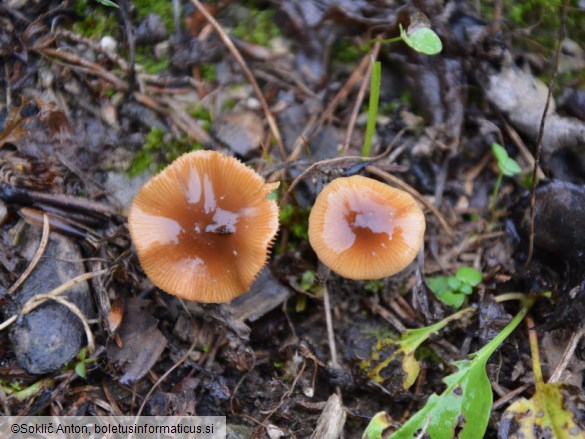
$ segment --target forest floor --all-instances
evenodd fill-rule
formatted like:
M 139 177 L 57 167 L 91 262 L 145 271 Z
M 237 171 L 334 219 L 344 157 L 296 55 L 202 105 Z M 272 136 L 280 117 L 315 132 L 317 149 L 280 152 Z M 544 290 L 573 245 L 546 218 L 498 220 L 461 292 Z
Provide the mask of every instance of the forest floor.
M 229 438 L 306 438 L 321 428 L 359 439 L 375 414 L 380 431 L 368 430 L 368 438 L 387 437 L 397 430 L 404 437 L 447 437 L 485 429 L 485 437 L 507 437 L 531 430 L 535 436 L 584 431 L 583 363 L 579 342 L 585 309 L 584 234 L 585 214 L 585 16 L 581 2 L 506 2 L 321 0 L 317 1 L 217 1 L 201 6 L 197 0 L 45 1 L 9 0 L 0 4 L 0 313 L 0 412 L 4 415 L 226 415 Z M 267 263 L 249 292 L 224 305 L 183 301 L 155 287 L 142 270 L 128 231 L 127 211 L 136 193 L 150 178 L 182 154 L 207 148 L 238 157 L 270 182 L 279 182 L 280 226 Z M 427 221 L 423 249 L 408 267 L 392 277 L 366 281 L 349 280 L 325 269 L 308 241 L 308 217 L 317 194 L 334 178 L 362 174 L 409 192 L 423 210 Z M 419 29 L 434 31 L 442 42 L 442 52 L 430 55 L 410 40 Z M 371 77 L 381 81 L 378 105 L 370 99 Z M 576 349 L 563 364 L 562 355 L 571 339 Z M 531 417 L 522 401 L 543 414 L 541 419 Z M 408 41 L 383 42 L 398 36 L 403 28 Z M 328 311 L 334 331 L 326 330 Z M 373 60 L 380 61 L 379 77 Z

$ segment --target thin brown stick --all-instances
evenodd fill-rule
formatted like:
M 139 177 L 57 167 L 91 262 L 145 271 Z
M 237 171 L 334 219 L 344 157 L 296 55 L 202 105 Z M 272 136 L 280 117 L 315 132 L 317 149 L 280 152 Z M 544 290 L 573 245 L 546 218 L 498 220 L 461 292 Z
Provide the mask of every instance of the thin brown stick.
M 108 57 L 111 61 L 115 62 L 122 70 L 127 71 L 129 68 L 127 61 L 116 53 L 109 52 L 103 49 L 99 42 L 91 38 L 85 37 L 74 32 L 64 29 L 59 29 L 55 31 L 55 37 L 64 37 L 69 39 L 74 42 L 83 44 L 89 47 L 93 50 L 97 52 L 101 53 Z
M 366 161 L 371 162 L 381 159 L 390 154 L 394 145 L 398 142 L 406 130 L 407 129 L 402 129 L 394 138 L 386 150 L 377 156 L 371 158 L 360 156 L 348 156 L 332 158 L 319 161 L 312 164 L 297 176 L 290 185 L 280 201 L 280 207 L 284 206 L 290 194 L 299 183 L 313 170 L 323 166 L 341 162 L 349 161 L 364 162 Z M 392 160 L 396 158 L 393 153 Z
M 528 384 L 519 387 L 509 392 L 505 395 L 500 398 L 496 401 L 495 401 L 493 405 L 492 410 L 496 410 L 501 407 L 507 404 L 510 400 L 519 395 L 529 388 L 532 385 Z
M 95 272 L 84 273 L 73 278 L 64 283 L 58 287 L 54 289 L 42 296 L 52 297 L 56 297 L 65 292 L 69 290 L 82 282 L 101 275 L 108 273 L 108 269 L 102 269 L 102 270 Z M 41 303 L 35 304 L 37 300 L 36 298 L 42 295 L 37 295 L 32 297 L 26 303 L 23 307 L 22 312 L 23 313 L 29 312 Z M 28 307 L 32 307 L 29 310 Z
M 320 118 L 318 123 L 321 124 L 323 123 L 332 117 L 335 110 L 341 101 L 347 97 L 351 91 L 363 76 L 371 61 L 371 56 L 368 52 L 362 59 L 358 67 L 350 76 L 344 85 L 330 102 Z
M 18 279 L 10 288 L 6 293 L 8 296 L 14 293 L 30 275 L 40 260 L 46 248 L 48 242 L 50 229 L 49 216 L 45 213 L 43 213 L 43 227 L 42 236 L 36 253 L 33 259 L 28 267 L 21 275 Z
M 304 361 L 300 369 L 297 373 L 293 381 L 289 390 L 283 394 L 279 402 L 267 415 L 259 424 L 254 431 L 258 431 L 261 427 L 266 428 L 268 421 L 292 394 L 296 386 L 298 381 L 303 374 L 306 367 L 306 362 Z M 253 432 L 252 437 L 256 437 Z
M 407 192 L 416 199 L 434 214 L 443 230 L 451 237 L 455 236 L 453 231 L 443 216 L 434 205 L 427 200 L 415 189 L 403 181 L 396 177 L 374 166 L 367 166 L 366 171 L 379 177 Z
M 353 71 L 348 79 L 333 99 L 329 103 L 320 117 L 316 114 L 312 116 L 300 135 L 297 138 L 293 144 L 291 153 L 286 161 L 294 161 L 300 156 L 306 142 L 320 126 L 327 120 L 331 118 L 335 110 L 339 104 L 350 92 L 363 76 L 370 62 L 370 55 L 368 52 L 362 59 L 357 69 Z
M 515 129 L 510 126 L 506 121 L 503 121 L 504 128 L 511 139 L 518 148 L 522 156 L 523 156 L 530 166 L 534 168 L 535 164 L 535 159 L 531 153 L 528 149 L 524 142 Z M 537 166 L 537 175 L 539 179 L 544 179 L 545 175 L 541 168 Z
M 87 69 L 89 73 L 96 75 L 109 82 L 119 91 L 127 92 L 129 88 L 128 83 L 121 79 L 111 72 L 101 67 L 100 65 L 63 50 L 59 50 L 50 48 L 42 48 L 41 50 L 37 50 L 39 54 L 46 57 L 55 62 L 59 62 L 60 59 L 66 62 L 60 62 L 60 63 L 73 68 Z
M 190 0 L 197 9 L 213 27 L 231 53 L 236 59 L 252 86 L 261 104 L 271 131 L 278 146 L 282 159 L 287 157 L 286 151 L 279 129 L 260 88 L 255 78 L 239 51 L 232 42 L 229 37 L 220 25 L 198 0 Z
M 212 140 L 208 133 L 186 112 L 182 109 L 176 100 L 166 97 L 160 99 L 171 111 L 170 116 L 176 124 L 188 134 L 192 138 L 205 146 L 211 144 Z
M 580 327 L 577 331 L 573 333 L 566 347 L 561 360 L 550 377 L 548 381 L 549 384 L 556 382 L 559 380 L 563 372 L 567 367 L 578 345 L 581 340 L 585 335 L 585 327 Z
M 149 398 L 152 394 L 165 379 L 178 367 L 187 359 L 196 346 L 196 342 L 194 342 L 181 358 L 170 368 L 156 381 L 150 389 L 144 398 L 135 418 L 136 423 L 137 422 Z
M 539 131 L 532 175 L 532 185 L 530 199 L 530 211 L 528 255 L 525 264 L 526 269 L 529 265 L 533 256 L 534 246 L 534 237 L 535 231 L 534 227 L 536 194 L 537 177 L 542 151 L 542 142 L 544 131 L 546 121 L 554 87 L 557 79 L 562 44 L 564 40 L 566 27 L 568 10 L 569 4 L 569 0 L 564 0 L 561 11 L 561 22 L 558 34 L 558 39 L 555 57 L 553 75 L 549 84 L 547 98 L 541 119 Z

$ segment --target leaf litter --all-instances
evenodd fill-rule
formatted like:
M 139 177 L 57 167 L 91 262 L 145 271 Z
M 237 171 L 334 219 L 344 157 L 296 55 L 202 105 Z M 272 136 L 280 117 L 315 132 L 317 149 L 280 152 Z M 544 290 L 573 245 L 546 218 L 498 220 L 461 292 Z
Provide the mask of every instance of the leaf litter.
M 538 295 L 531 313 L 540 332 L 562 327 L 569 332 L 580 328 L 584 297 L 582 255 L 583 178 L 576 171 L 582 155 L 583 123 L 567 97 L 551 108 L 544 132 L 540 179 L 536 193 L 534 256 L 526 268 L 530 174 L 547 88 L 517 55 L 548 57 L 545 48 L 526 49 L 494 32 L 497 17 L 508 14 L 512 32 L 528 10 L 485 8 L 479 13 L 463 1 L 448 7 L 437 1 L 390 3 L 332 0 L 317 2 L 249 2 L 196 7 L 200 2 L 185 2 L 176 17 L 132 1 L 115 6 L 92 2 L 2 5 L 0 55 L 3 63 L 0 119 L 0 292 L 7 292 L 30 262 L 45 217 L 51 229 L 47 253 L 31 273 L 15 295 L 0 294 L 2 318 L 18 317 L 17 323 L 4 321 L 0 335 L 0 395 L 6 412 L 57 414 L 227 414 L 230 428 L 249 437 L 305 437 L 343 429 L 345 437 L 467 436 L 471 420 L 491 438 L 499 434 L 491 420 L 500 420 L 500 438 L 537 426 L 545 433 L 560 419 L 569 431 L 582 428 L 582 388 L 540 383 L 528 373 L 529 343 L 520 329 L 502 343 L 522 295 Z M 126 203 L 152 171 L 186 151 L 208 147 L 239 156 L 271 180 L 283 182 L 277 194 L 286 212 L 270 263 L 249 293 L 228 306 L 185 304 L 155 288 L 140 270 L 125 224 Z M 306 239 L 306 215 L 322 185 L 345 172 L 368 174 L 410 190 L 429 210 L 425 249 L 413 266 L 394 277 L 377 282 L 352 282 L 330 274 L 328 281 L 339 364 L 330 366 L 320 284 L 324 275 Z M 72 319 L 69 353 L 39 370 L 22 358 L 25 345 L 17 335 L 23 319 L 17 298 L 26 293 L 39 303 L 33 312 L 44 316 L 37 330 L 41 337 L 60 332 L 51 313 L 58 312 Z M 48 278 L 64 285 L 86 273 L 78 291 L 39 301 L 55 287 Z M 558 87 L 578 97 L 579 82 L 561 78 Z M 380 90 L 376 109 L 364 99 L 370 83 Z M 79 316 L 66 304 L 88 295 L 91 307 L 78 304 Z M 84 323 L 88 325 L 97 350 L 88 353 Z M 361 159 L 367 130 L 371 136 L 371 152 Z M 463 304 L 466 317 L 443 320 Z M 545 375 L 555 369 L 543 351 Z M 69 250 L 64 254 L 52 253 L 56 241 Z M 374 53 L 381 68 L 368 69 Z M 543 29 L 555 35 L 557 24 Z M 553 414 L 535 419 L 533 413 Z

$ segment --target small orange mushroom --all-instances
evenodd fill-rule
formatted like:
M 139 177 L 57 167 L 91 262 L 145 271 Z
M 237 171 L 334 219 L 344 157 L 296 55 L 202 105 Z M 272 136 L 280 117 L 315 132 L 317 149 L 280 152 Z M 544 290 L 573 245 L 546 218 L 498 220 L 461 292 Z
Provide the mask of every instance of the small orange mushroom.
M 136 247 L 140 262 L 146 274 L 156 286 L 169 293 L 188 300 L 217 303 L 227 301 L 248 291 L 261 268 L 265 265 L 270 247 L 278 228 L 278 208 L 275 201 L 266 199 L 268 194 L 279 184 L 267 184 L 261 176 L 235 158 L 212 151 L 198 151 L 184 154 L 144 185 L 134 199 L 129 211 L 129 227 L 132 240 Z
M 338 274 L 349 279 L 358 280 L 378 279 L 392 275 L 402 270 L 413 261 L 422 245 L 425 228 L 425 217 L 412 196 L 405 192 L 391 187 L 376 180 L 360 176 L 336 178 L 318 195 L 309 217 L 309 240 L 316 254 L 325 265 Z

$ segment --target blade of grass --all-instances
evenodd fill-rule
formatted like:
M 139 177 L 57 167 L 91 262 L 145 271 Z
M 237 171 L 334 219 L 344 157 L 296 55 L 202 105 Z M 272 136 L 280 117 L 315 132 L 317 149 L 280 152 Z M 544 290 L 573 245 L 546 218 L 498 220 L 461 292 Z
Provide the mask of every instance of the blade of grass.
M 369 157 L 371 150 L 371 144 L 376 125 L 381 79 L 381 63 L 378 61 L 374 61 L 371 77 L 367 124 L 365 137 L 362 152 L 362 157 Z

